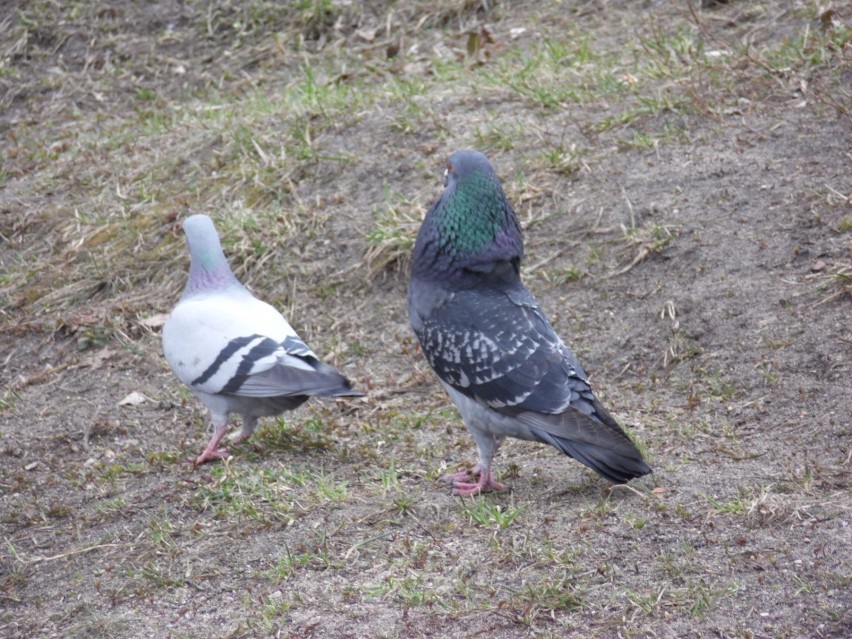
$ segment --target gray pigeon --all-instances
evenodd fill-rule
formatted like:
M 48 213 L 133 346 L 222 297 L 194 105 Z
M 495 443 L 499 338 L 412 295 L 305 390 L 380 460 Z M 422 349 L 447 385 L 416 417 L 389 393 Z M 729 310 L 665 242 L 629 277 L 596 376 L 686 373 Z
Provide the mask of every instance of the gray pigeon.
M 206 449 L 196 460 L 196 464 L 228 456 L 227 449 L 217 447 L 227 430 L 228 414 L 235 413 L 242 417 L 242 430 L 229 438 L 237 443 L 251 436 L 259 417 L 276 415 L 299 406 L 312 396 L 357 397 L 364 395 L 352 389 L 349 381 L 334 368 L 321 362 L 276 309 L 253 296 L 234 276 L 225 257 L 215 228 L 210 218 L 204 215 L 192 215 L 183 223 L 191 258 L 189 277 L 181 299 L 165 323 L 162 338 L 165 357 L 176 376 L 194 392 L 211 413 L 214 433 Z
M 548 444 L 595 470 L 610 482 L 623 483 L 652 471 L 635 445 L 596 398 L 579 363 L 554 330 L 536 300 L 520 280 L 520 267 L 524 251 L 521 227 L 487 158 L 476 151 L 457 151 L 449 157 L 445 177 L 445 189 L 426 214 L 416 239 L 408 293 L 408 316 L 425 355 L 459 411 L 478 448 L 479 462 L 472 470 L 448 476 L 456 495 L 474 495 L 491 490 L 508 490 L 494 477 L 491 461 L 505 436 Z

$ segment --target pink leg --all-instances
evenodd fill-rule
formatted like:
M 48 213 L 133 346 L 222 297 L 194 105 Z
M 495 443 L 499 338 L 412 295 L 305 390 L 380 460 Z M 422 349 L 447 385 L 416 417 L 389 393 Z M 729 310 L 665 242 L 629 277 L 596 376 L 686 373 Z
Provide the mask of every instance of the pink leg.
M 205 451 L 195 460 L 196 466 L 211 460 L 228 458 L 230 454 L 227 448 L 218 448 L 220 442 L 224 437 L 227 431 L 227 416 L 217 416 L 213 416 L 214 433 Z M 239 432 L 233 433 L 228 438 L 232 443 L 237 443 L 249 438 L 255 429 L 257 421 L 257 417 L 249 417 L 243 416 L 243 427 Z
M 243 424 L 242 428 L 239 432 L 229 435 L 229 440 L 234 443 L 238 443 L 247 439 L 253 434 L 257 423 L 257 417 L 243 416 Z
M 474 477 L 480 474 L 480 464 L 478 463 L 471 469 L 445 475 L 440 478 L 440 480 L 453 484 L 460 482 L 468 482 L 472 481 Z
M 489 433 L 487 429 L 471 427 L 466 420 L 466 425 L 476 441 L 479 457 L 479 461 L 470 471 L 452 474 L 446 477 L 453 485 L 453 495 L 462 496 L 472 496 L 491 491 L 497 491 L 504 492 L 508 490 L 507 486 L 496 481 L 495 476 L 490 470 L 491 463 L 503 438 Z M 478 474 L 478 481 L 472 481 Z
M 484 492 L 495 491 L 504 492 L 508 491 L 508 487 L 504 484 L 500 483 L 495 480 L 495 475 L 489 471 L 485 472 L 479 471 L 479 480 L 475 483 L 470 483 L 462 481 L 453 481 L 453 495 L 460 496 L 474 496 Z
M 214 433 L 203 453 L 196 458 L 195 465 L 200 465 L 210 460 L 227 458 L 229 455 L 228 449 L 217 447 L 227 431 L 227 418 L 221 419 L 217 419 L 214 415 Z

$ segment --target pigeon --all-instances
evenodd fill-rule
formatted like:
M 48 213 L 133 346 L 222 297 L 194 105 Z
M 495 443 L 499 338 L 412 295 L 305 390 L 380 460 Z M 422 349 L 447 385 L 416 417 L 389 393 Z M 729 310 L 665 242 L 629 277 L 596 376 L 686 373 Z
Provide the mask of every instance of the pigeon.
M 494 479 L 492 460 L 505 436 L 547 444 L 586 465 L 612 483 L 623 483 L 652 471 L 638 448 L 597 399 L 579 362 L 559 337 L 536 300 L 520 279 L 520 266 L 524 256 L 522 232 L 516 216 L 488 159 L 478 151 L 462 150 L 449 155 L 443 192 L 428 210 L 419 230 L 414 247 L 408 293 L 408 315 L 423 353 L 458 410 L 477 447 L 480 460 L 471 470 L 447 475 L 455 495 L 465 496 L 509 489 Z
M 234 443 L 245 440 L 253 433 L 259 417 L 279 415 L 284 411 L 297 408 L 312 396 L 339 397 L 362 397 L 363 393 L 353 390 L 349 381 L 334 368 L 320 361 L 275 308 L 253 296 L 235 277 L 225 257 L 213 222 L 205 215 L 192 215 L 183 224 L 191 259 L 189 275 L 182 297 L 164 324 L 162 338 L 164 354 L 169 366 L 181 382 L 189 387 L 211 413 L 214 432 L 207 447 L 195 460 L 196 464 L 228 456 L 228 450 L 218 446 L 227 431 L 228 414 L 235 413 L 242 417 L 242 430 L 229 436 Z

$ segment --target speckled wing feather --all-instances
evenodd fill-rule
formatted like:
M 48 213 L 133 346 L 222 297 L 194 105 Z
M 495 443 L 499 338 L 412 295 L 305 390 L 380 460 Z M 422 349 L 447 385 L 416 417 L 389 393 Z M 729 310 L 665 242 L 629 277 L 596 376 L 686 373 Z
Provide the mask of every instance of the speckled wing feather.
M 413 282 L 411 305 L 417 321 L 412 322 L 427 358 L 438 376 L 455 390 L 479 403 L 482 408 L 472 410 L 469 416 L 477 415 L 468 427 L 475 430 L 485 423 L 495 424 L 488 411 L 510 418 L 511 422 L 501 422 L 503 434 L 548 444 L 592 468 L 610 481 L 621 483 L 650 471 L 634 443 L 594 396 L 583 369 L 552 328 L 532 295 L 519 282 L 508 287 L 482 285 L 462 292 L 442 289 L 430 283 Z
M 531 294 L 519 283 L 512 286 L 481 286 L 458 293 L 428 282 L 413 282 L 411 297 L 413 310 L 418 319 L 413 325 L 428 360 L 441 379 L 463 393 L 495 409 L 511 408 L 544 413 L 560 413 L 570 406 L 587 414 L 594 413 L 593 397 L 582 368 L 554 331 Z

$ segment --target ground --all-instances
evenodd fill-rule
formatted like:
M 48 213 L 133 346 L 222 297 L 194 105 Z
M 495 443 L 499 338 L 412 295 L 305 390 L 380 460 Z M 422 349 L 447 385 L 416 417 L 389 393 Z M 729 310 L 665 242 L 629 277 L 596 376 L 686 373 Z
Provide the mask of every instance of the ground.
M 263 1 L 135 2 L 8 2 L 0 15 L 0 376 L 0 637 L 846 637 L 852 624 L 852 384 L 852 38 L 850 9 L 806 0 L 689 3 L 596 1 Z M 404 312 L 408 258 L 419 220 L 441 189 L 445 157 L 458 148 L 478 148 L 490 157 L 526 229 L 525 281 L 590 373 L 599 395 L 647 454 L 654 475 L 617 488 L 549 447 L 509 440 L 496 458 L 496 471 L 512 492 L 464 499 L 451 496 L 440 475 L 475 462 L 475 448 L 415 344 Z M 197 468 L 186 462 L 206 445 L 209 416 L 171 374 L 161 354 L 159 330 L 183 288 L 188 262 L 179 221 L 197 211 L 213 215 L 236 273 L 255 293 L 279 307 L 309 344 L 369 395 L 361 400 L 315 401 L 264 426 L 226 461 Z

